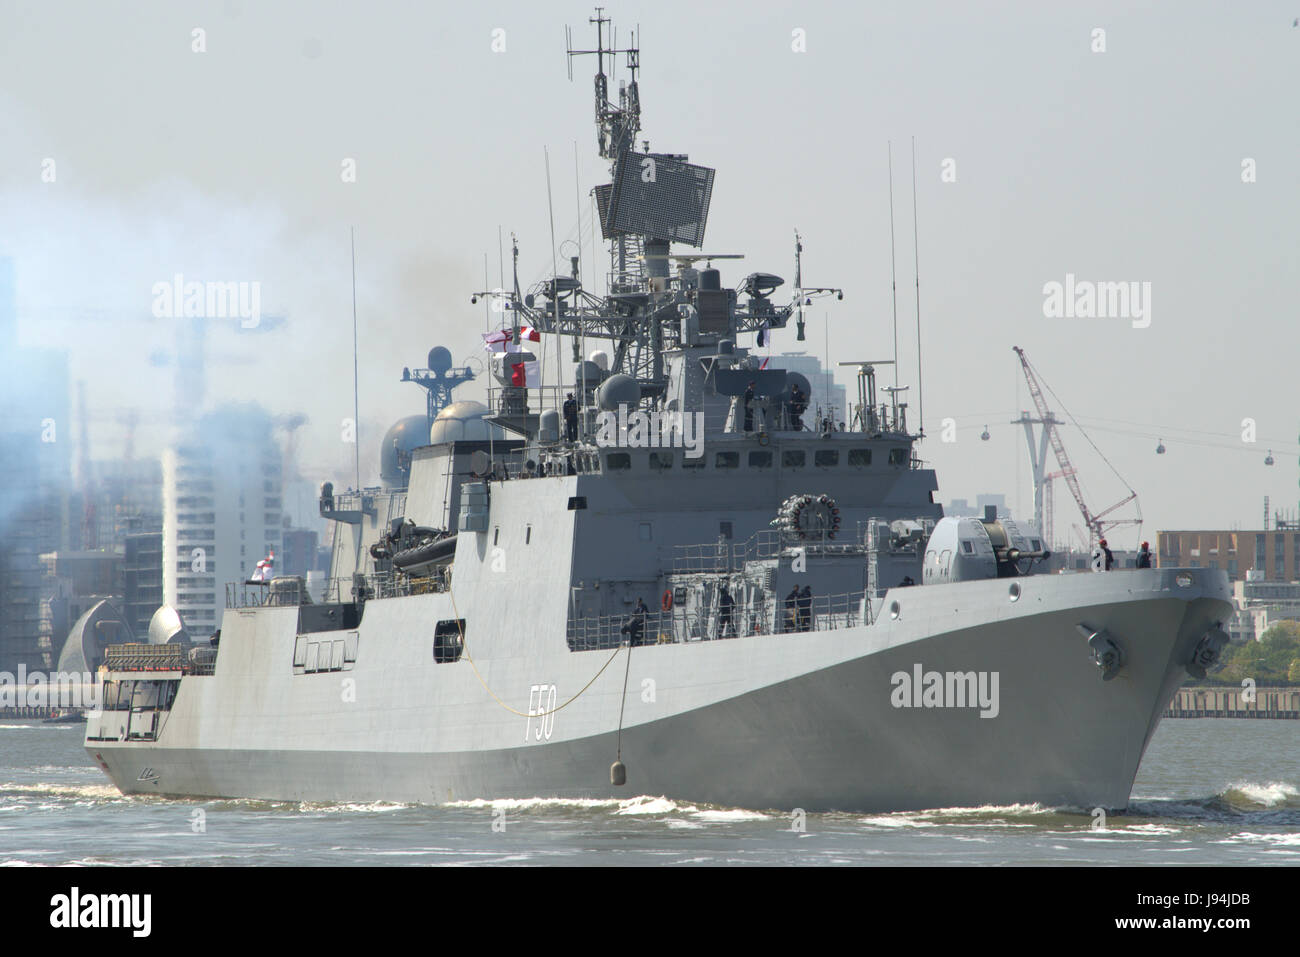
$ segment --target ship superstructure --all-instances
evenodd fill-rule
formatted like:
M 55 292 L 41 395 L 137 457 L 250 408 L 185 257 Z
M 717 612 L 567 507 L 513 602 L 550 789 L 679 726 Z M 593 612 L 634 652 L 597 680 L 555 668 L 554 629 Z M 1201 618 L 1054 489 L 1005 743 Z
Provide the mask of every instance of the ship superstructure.
M 103 710 L 89 719 L 85 745 L 123 792 L 279 799 L 440 802 L 471 798 L 661 795 L 749 807 L 878 810 L 1026 802 L 1123 808 L 1144 749 L 1177 685 L 1216 660 L 1230 606 L 1226 576 L 1210 569 L 1158 569 L 1065 577 L 1033 574 L 1048 553 L 1035 527 L 1004 519 L 944 518 L 898 389 L 877 389 L 878 361 L 856 356 L 857 398 L 844 422 L 817 422 L 807 411 L 808 382 L 746 345 L 796 322 L 813 299 L 839 289 L 803 286 L 801 245 L 788 301 L 779 275 L 754 271 L 727 287 L 712 255 L 673 249 L 702 246 L 714 173 L 681 155 L 640 150 L 639 50 L 605 47 L 606 19 L 596 15 L 596 59 L 597 143 L 612 176 L 595 194 L 611 264 L 603 295 L 587 288 L 579 270 L 503 294 L 511 348 L 494 354 L 488 407 L 452 402 L 434 419 L 429 444 L 411 452 L 407 486 L 322 494 L 321 514 L 339 523 L 330 593 L 313 601 L 295 579 L 229 592 L 219 645 L 188 654 L 180 646 L 131 646 L 109 652 Z M 611 103 L 604 64 L 623 55 L 631 77 Z

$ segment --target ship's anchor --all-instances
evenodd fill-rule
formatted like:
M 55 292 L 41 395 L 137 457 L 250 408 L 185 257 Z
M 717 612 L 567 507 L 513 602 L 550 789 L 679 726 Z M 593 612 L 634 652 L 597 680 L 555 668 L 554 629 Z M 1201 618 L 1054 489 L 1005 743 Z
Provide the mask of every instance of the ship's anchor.
M 630 671 L 631 640 L 629 640 L 625 670 L 625 677 L 622 696 L 620 704 L 620 714 L 618 730 L 616 761 L 610 767 L 610 781 L 612 786 L 622 786 L 626 784 L 626 768 L 621 759 L 621 734 L 623 722 L 628 678 Z M 666 591 L 665 596 L 671 605 L 671 593 Z
M 1199 679 L 1205 678 L 1208 669 L 1218 662 L 1223 647 L 1229 643 L 1229 636 L 1217 625 L 1203 636 L 1193 651 L 1191 658 L 1185 667 L 1188 673 Z
M 1093 629 L 1083 624 L 1079 624 L 1075 627 L 1087 641 L 1094 662 L 1101 671 L 1103 680 L 1108 681 L 1114 678 L 1122 668 L 1125 660 L 1122 648 L 1105 630 Z

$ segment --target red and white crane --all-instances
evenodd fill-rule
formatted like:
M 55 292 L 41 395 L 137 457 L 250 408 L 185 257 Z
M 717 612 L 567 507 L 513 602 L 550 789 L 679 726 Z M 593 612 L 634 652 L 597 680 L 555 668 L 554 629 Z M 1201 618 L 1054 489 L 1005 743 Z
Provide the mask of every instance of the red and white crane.
M 1106 459 L 1102 457 L 1128 489 L 1129 495 L 1112 505 L 1095 513 L 1087 506 L 1080 487 L 1076 469 L 1070 461 L 1057 427 L 1062 422 L 1048 409 L 1038 377 L 1022 349 L 1016 345 L 1014 350 L 1020 361 L 1037 414 L 1035 419 L 1025 412 L 1012 424 L 1022 424 L 1025 429 L 1034 481 L 1035 521 L 1050 544 L 1051 537 L 1051 512 L 1050 497 L 1051 482 L 1057 478 L 1064 478 L 1082 516 L 1090 537 L 1089 548 L 1099 539 L 1105 538 L 1108 529 L 1130 525 L 1140 526 L 1142 521 L 1136 493 Z M 1131 502 L 1139 511 L 1135 518 L 1105 518 Z M 1060 468 L 1050 475 L 1046 473 L 1046 448 L 1049 443 Z M 1042 426 L 1039 442 L 1035 445 L 1032 427 L 1035 423 Z M 1080 432 L 1100 456 L 1100 451 L 1080 426 Z M 1052 393 L 1059 405 L 1061 400 Z

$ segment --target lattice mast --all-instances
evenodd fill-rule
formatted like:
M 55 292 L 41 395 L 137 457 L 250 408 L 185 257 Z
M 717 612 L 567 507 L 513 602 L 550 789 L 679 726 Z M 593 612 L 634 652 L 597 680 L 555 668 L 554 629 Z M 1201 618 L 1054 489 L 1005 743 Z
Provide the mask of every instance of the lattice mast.
M 592 55 L 597 56 L 597 70 L 594 80 L 595 118 L 598 134 L 598 149 L 601 157 L 609 161 L 611 182 L 616 182 L 622 158 L 634 148 L 636 136 L 641 130 L 641 114 L 637 74 L 639 70 L 639 50 L 634 32 L 629 47 L 618 49 L 615 31 L 609 18 L 603 16 L 603 8 L 597 7 L 595 16 L 588 19 L 597 29 L 597 47 L 593 50 L 573 50 L 571 31 L 566 27 L 569 79 L 573 80 L 572 63 L 575 56 Z M 619 232 L 610 237 L 610 269 L 608 280 L 610 293 L 628 293 L 644 291 L 646 285 L 644 261 L 645 248 L 644 237 L 636 233 Z M 631 79 L 619 89 L 617 105 L 610 101 L 605 64 L 608 57 L 611 69 L 620 53 L 625 56 Z M 611 47 L 604 46 L 607 25 L 609 29 Z

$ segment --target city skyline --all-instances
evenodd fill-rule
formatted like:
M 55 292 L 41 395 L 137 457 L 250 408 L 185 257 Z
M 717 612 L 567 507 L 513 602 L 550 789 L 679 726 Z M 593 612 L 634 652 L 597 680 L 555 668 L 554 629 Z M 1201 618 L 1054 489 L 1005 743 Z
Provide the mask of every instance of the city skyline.
M 911 425 L 920 424 L 915 348 L 916 248 L 920 262 L 925 439 L 919 453 L 937 469 L 943 501 L 996 488 L 1018 516 L 1033 512 L 1023 436 L 1009 421 L 1031 406 L 1010 347 L 1020 345 L 1140 497 L 1147 528 L 1255 526 L 1266 494 L 1278 509 L 1296 505 L 1297 425 L 1286 388 L 1294 309 L 1284 271 L 1296 258 L 1297 188 L 1291 170 L 1300 135 L 1284 118 L 1297 75 L 1296 32 L 1280 3 L 1229 12 L 1199 3 L 1173 21 L 1157 9 L 1044 10 L 1014 3 L 979 12 L 948 4 L 911 11 L 760 5 L 741 19 L 724 7 L 691 8 L 697 32 L 669 31 L 686 7 L 631 4 L 610 10 L 621 30 L 641 29 L 645 140 L 719 169 L 705 251 L 748 255 L 721 266 L 727 284 L 758 268 L 793 280 L 794 229 L 804 237 L 804 282 L 842 285 L 846 298 L 810 309 L 805 343 L 789 329 L 773 334 L 773 353 L 802 349 L 832 362 L 889 355 L 893 348 L 887 148 L 892 149 L 900 385 L 910 385 Z M 549 160 L 559 258 L 581 215 L 583 275 L 605 271 L 591 256 L 590 188 L 607 178 L 592 143 L 585 69 L 568 82 L 555 12 L 511 3 L 471 11 L 380 6 L 359 31 L 348 13 L 289 3 L 267 11 L 219 3 L 127 20 L 91 5 L 76 8 L 84 30 L 61 30 L 67 10 L 0 11 L 0 112 L 12 134 L 0 177 L 1 255 L 14 257 L 20 345 L 69 351 L 69 382 L 84 379 L 95 404 L 155 414 L 137 428 L 137 457 L 160 455 L 175 377 L 177 320 L 154 315 L 159 282 L 260 283 L 261 324 L 226 315 L 208 321 L 206 388 L 215 401 L 258 397 L 273 414 L 306 413 L 300 444 L 306 478 L 352 484 L 354 449 L 340 437 L 352 413 L 350 228 L 356 226 L 362 483 L 377 481 L 378 439 L 393 421 L 419 410 L 420 393 L 398 379 L 436 344 L 449 346 L 457 366 L 481 356 L 478 333 L 499 321 L 469 297 L 509 273 L 510 233 L 518 234 L 523 285 L 551 271 L 545 163 Z M 1049 316 L 1046 288 L 1076 282 L 1151 284 L 1142 319 Z M 1063 430 L 1090 501 L 1108 505 L 1122 491 L 1075 429 Z M 104 423 L 91 457 L 121 444 L 122 427 Z M 563 17 L 584 37 L 590 10 L 575 4 Z M 911 136 L 916 136 L 916 236 L 913 232 Z M 771 53 L 760 75 L 746 65 L 753 48 Z M 467 384 L 459 397 L 482 399 L 483 382 Z M 78 82 L 89 71 L 103 78 L 98 90 Z M 1057 513 L 1074 508 L 1058 488 Z

